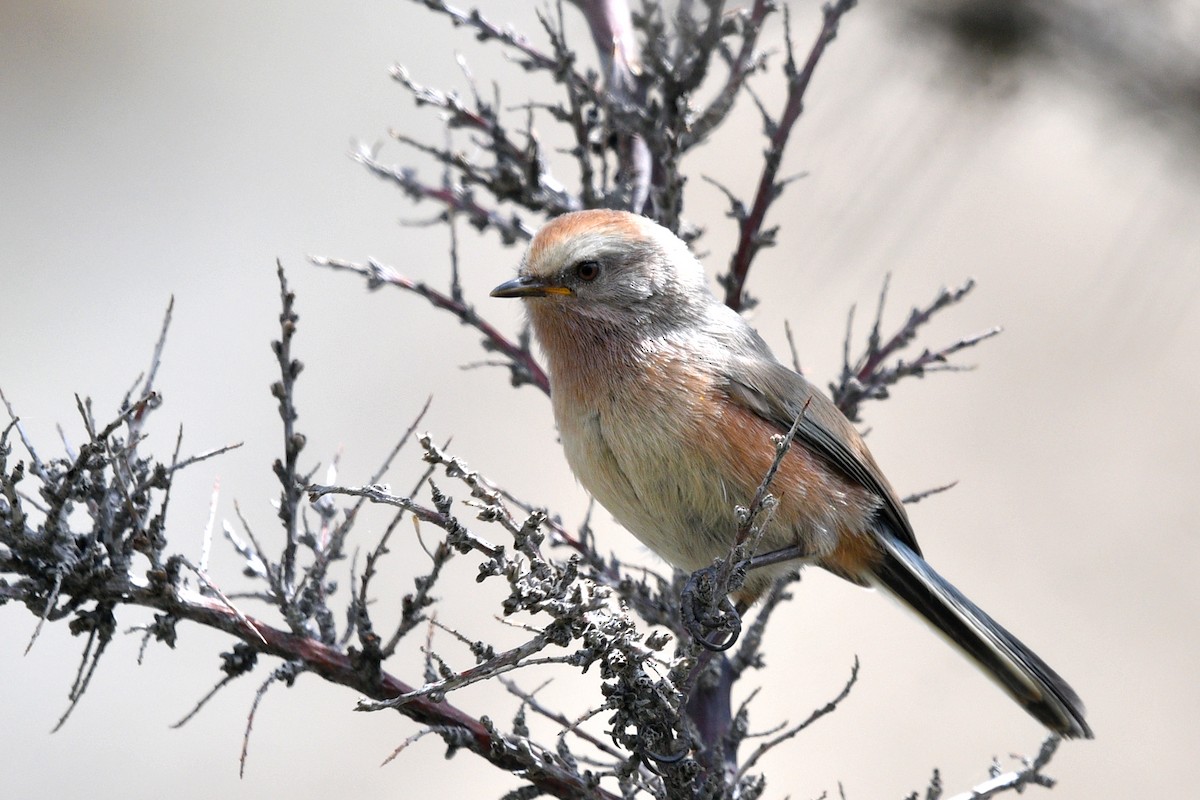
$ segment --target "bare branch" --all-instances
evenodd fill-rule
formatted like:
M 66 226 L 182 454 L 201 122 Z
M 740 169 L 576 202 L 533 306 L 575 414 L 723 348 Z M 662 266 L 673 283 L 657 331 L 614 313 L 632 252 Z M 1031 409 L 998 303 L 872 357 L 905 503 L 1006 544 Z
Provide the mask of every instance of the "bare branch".
M 42 477 L 45 473 L 43 465 L 20 423 L 20 419 L 15 413 L 11 404 L 0 388 L 0 400 L 4 405 L 10 420 L 10 426 L 5 428 L 5 436 L 7 436 L 9 427 L 16 429 L 23 446 L 30 457 L 31 463 L 30 472 L 36 476 Z
M 560 66 L 555 59 L 537 50 L 526 37 L 510 28 L 502 28 L 490 22 L 476 8 L 468 12 L 456 8 L 440 0 L 415 0 L 434 12 L 447 16 L 455 26 L 465 26 L 474 30 L 478 39 L 483 42 L 497 41 L 517 51 L 521 57 L 517 60 L 524 68 L 554 71 Z
M 271 343 L 282 376 L 271 388 L 272 395 L 277 398 L 283 427 L 284 459 L 274 461 L 273 470 L 281 485 L 279 517 L 284 526 L 285 534 L 281 582 L 285 596 L 290 594 L 295 584 L 297 546 L 298 542 L 297 523 L 302 486 L 297 470 L 298 457 L 305 444 L 305 436 L 296 431 L 295 422 L 298 416 L 294 401 L 294 383 L 303 368 L 303 363 L 291 357 L 291 342 L 296 330 L 297 315 L 294 309 L 295 294 L 289 290 L 282 263 L 277 261 L 277 274 L 282 302 L 282 310 L 279 317 L 281 332 L 280 339 Z
M 487 209 L 476 201 L 472 192 L 462 187 L 435 187 L 422 183 L 417 176 L 416 170 L 405 167 L 389 167 L 378 161 L 375 149 L 359 144 L 352 153 L 351 157 L 368 168 L 374 174 L 397 185 L 413 200 L 434 200 L 455 211 L 463 214 L 472 225 L 479 230 L 493 229 L 499 233 L 504 244 L 510 245 L 532 239 L 532 231 L 515 213 L 505 219 L 497 210 Z
M 634 115 L 645 107 L 646 93 L 643 83 L 638 80 L 641 64 L 634 36 L 634 20 L 627 0 L 573 0 L 583 14 L 604 68 L 606 93 L 611 100 L 618 117 Z M 617 124 L 614 131 L 619 164 L 616 179 L 622 193 L 620 205 L 636 213 L 644 213 L 650 196 L 654 157 L 645 136 L 627 124 Z M 560 57 L 569 51 L 563 38 L 560 12 L 557 50 Z M 548 32 L 554 37 L 555 31 L 543 20 Z
M 1033 758 L 1022 758 L 1023 767 L 1019 769 L 995 775 L 989 780 L 973 787 L 970 791 L 953 796 L 948 800 L 986 800 L 1007 791 L 1013 791 L 1020 793 L 1027 785 L 1037 785 L 1052 789 L 1056 782 L 1042 773 L 1042 769 L 1049 763 L 1061 741 L 1057 736 L 1050 736 L 1042 744 L 1037 755 Z
M 858 678 L 859 666 L 859 658 L 855 657 L 850 676 L 841 691 L 831 700 L 820 708 L 815 710 L 803 721 L 787 729 L 781 733 L 760 745 L 744 760 L 739 768 L 737 777 L 741 778 L 755 765 L 760 758 L 772 749 L 810 726 L 822 717 L 834 711 L 837 707 L 848 695 Z
M 510 359 L 510 369 L 514 386 L 531 383 L 545 393 L 549 394 L 549 379 L 532 354 L 528 341 L 518 343 L 511 340 L 479 315 L 473 307 L 433 288 L 422 282 L 412 280 L 373 260 L 364 265 L 348 261 L 320 256 L 310 256 L 310 261 L 315 265 L 353 272 L 365 278 L 369 288 L 376 289 L 384 285 L 391 285 L 422 297 L 435 307 L 451 312 L 462 322 L 473 327 L 485 335 L 485 348 L 501 353 Z
M 906 496 L 902 499 L 902 503 L 907 504 L 915 504 L 926 498 L 949 490 L 957 486 L 958 481 L 956 480 L 949 483 L 929 488 Z
M 175 299 L 173 294 L 169 300 L 164 316 L 159 335 L 152 354 L 150 367 L 146 374 L 145 379 L 136 395 L 144 397 L 154 393 L 154 381 L 157 375 L 172 317 Z M 124 402 L 127 406 L 130 398 L 128 393 Z M 140 420 L 135 417 L 134 424 Z
M 685 148 L 705 140 L 710 133 L 724 121 L 742 90 L 748 77 L 761 67 L 762 59 L 756 56 L 755 49 L 765 19 L 776 7 L 774 0 L 755 0 L 753 7 L 748 11 L 741 9 L 735 12 L 740 26 L 741 45 L 738 54 L 730 59 L 729 72 L 725 83 L 719 93 L 692 123 L 689 137 L 685 141 Z
M 937 313 L 961 301 L 975 286 L 973 279 L 954 290 L 942 288 L 932 302 L 925 307 L 912 309 L 904 325 L 886 341 L 881 333 L 888 283 L 886 279 L 881 290 L 876 316 L 869 335 L 866 351 L 852 365 L 849 356 L 854 310 L 851 308 L 844 347 L 842 376 L 839 383 L 830 385 L 831 398 L 849 419 L 858 422 L 860 405 L 866 400 L 887 398 L 890 386 L 907 377 L 920 377 L 931 371 L 961 371 L 969 368 L 947 364 L 949 358 L 960 351 L 974 346 L 1001 333 L 1002 328 L 994 327 L 977 334 L 964 337 L 936 351 L 926 349 L 912 361 L 897 360 L 893 366 L 884 366 L 887 359 L 909 346 L 915 339 L 919 331 Z
M 802 113 L 804 97 L 814 72 L 828 45 L 835 39 L 842 16 L 856 5 L 856 0 L 838 0 L 823 6 L 824 21 L 803 67 L 797 68 L 789 36 L 787 65 L 788 91 L 784 107 L 779 119 L 768 132 L 769 144 L 754 199 L 743 217 L 738 218 L 739 234 L 737 247 L 731 259 L 729 271 L 720 279 L 725 291 L 725 304 L 739 311 L 746 305 L 745 286 L 753 259 L 761 248 L 773 245 L 777 228 L 763 228 L 769 207 L 778 197 L 782 189 L 777 176 L 792 129 Z
M 310 499 L 314 501 L 328 494 L 340 494 L 367 498 L 371 502 L 394 506 L 412 513 L 417 519 L 433 523 L 451 532 L 455 537 L 456 546 L 476 550 L 490 557 L 495 558 L 502 553 L 502 548 L 490 544 L 460 525 L 451 517 L 440 511 L 433 510 L 419 504 L 409 498 L 393 495 L 387 492 L 384 487 L 374 486 L 359 487 L 327 486 L 312 484 L 307 487 Z
M 541 633 L 523 644 L 501 653 L 476 666 L 448 676 L 441 680 L 413 690 L 401 696 L 384 701 L 370 702 L 360 702 L 357 711 L 375 711 L 387 708 L 398 708 L 416 699 L 424 697 L 437 698 L 444 697 L 447 693 L 500 675 L 525 666 L 548 663 L 564 663 L 567 657 L 534 659 L 530 657 L 551 645 L 550 639 Z
M 198 463 L 242 447 L 245 442 L 239 442 L 212 449 L 189 457 L 181 461 L 173 463 L 167 472 L 172 473 Z
M 247 717 L 239 763 L 239 777 L 244 778 L 248 752 L 249 741 L 258 708 L 268 689 L 276 681 L 285 680 L 290 686 L 297 674 L 295 662 L 287 662 L 272 672 L 271 676 L 260 686 L 256 693 Z
M 43 628 L 45 622 L 58 600 L 62 582 L 63 574 L 61 570 L 55 570 L 53 573 L 53 586 L 47 596 L 44 609 L 40 616 L 28 643 L 24 651 L 24 655 L 28 655 L 39 636 Z
M 603 752 L 615 758 L 624 759 L 624 754 L 604 741 L 593 736 L 579 727 L 582 720 L 572 721 L 559 712 L 549 709 L 540 703 L 535 696 L 536 692 L 526 692 L 513 681 L 504 677 L 499 677 L 500 681 L 510 693 L 522 700 L 523 704 L 543 716 L 557 723 L 562 729 L 559 735 L 561 738 L 569 734 L 574 734 Z M 599 713 L 599 709 L 584 716 L 591 716 L 595 713 Z
M 228 652 L 220 654 L 224 663 L 221 670 L 226 674 L 216 685 L 198 701 L 190 712 L 170 727 L 177 729 L 181 727 L 197 715 L 208 702 L 222 689 L 237 678 L 252 671 L 257 662 L 257 652 L 244 643 L 238 643 Z

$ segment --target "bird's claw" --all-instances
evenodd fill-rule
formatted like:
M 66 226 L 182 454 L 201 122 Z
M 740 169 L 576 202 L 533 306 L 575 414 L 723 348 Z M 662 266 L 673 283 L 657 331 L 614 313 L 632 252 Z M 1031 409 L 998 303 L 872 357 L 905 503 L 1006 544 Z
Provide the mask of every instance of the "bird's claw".
M 665 754 L 660 754 L 650 750 L 638 750 L 638 755 L 649 770 L 661 777 L 660 767 L 678 764 L 686 758 L 692 749 L 690 741 L 683 739 L 676 751 Z
M 693 639 L 704 649 L 715 652 L 727 651 L 739 638 L 742 626 L 740 614 L 728 596 L 722 591 L 719 602 L 714 596 L 720 582 L 714 566 L 695 571 L 688 579 L 681 593 L 681 613 L 684 626 Z

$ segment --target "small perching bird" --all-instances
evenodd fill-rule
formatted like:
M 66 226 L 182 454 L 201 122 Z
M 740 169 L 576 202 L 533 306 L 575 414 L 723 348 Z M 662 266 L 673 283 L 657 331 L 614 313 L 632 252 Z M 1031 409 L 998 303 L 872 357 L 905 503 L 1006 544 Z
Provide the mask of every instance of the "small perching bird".
M 648 219 L 620 211 L 594 210 L 563 215 L 546 224 L 535 236 L 515 278 L 493 289 L 492 296 L 524 298 L 535 335 L 547 357 L 553 408 L 568 463 L 580 482 L 621 524 L 667 561 L 689 572 L 704 568 L 728 552 L 734 536 L 733 506 L 748 503 L 777 455 L 770 436 L 787 432 L 799 418 L 799 430 L 770 487 L 778 502 L 761 535 L 759 553 L 796 549 L 809 562 L 859 585 L 880 587 L 897 597 L 957 645 L 1034 717 L 1060 736 L 1092 738 L 1079 697 L 1047 664 L 931 568 L 922 557 L 905 510 L 856 430 L 835 405 L 801 376 L 778 361 L 756 331 L 711 293 L 702 267 L 680 238 Z M 792 563 L 750 571 L 735 597 L 743 607 L 757 600 Z

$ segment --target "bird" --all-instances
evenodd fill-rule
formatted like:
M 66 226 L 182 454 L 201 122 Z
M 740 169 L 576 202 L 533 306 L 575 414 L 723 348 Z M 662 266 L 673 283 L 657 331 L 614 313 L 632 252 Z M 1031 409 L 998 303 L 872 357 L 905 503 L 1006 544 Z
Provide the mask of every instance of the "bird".
M 533 237 L 514 277 L 491 290 L 494 298 L 521 298 L 547 367 L 553 411 L 565 457 L 577 480 L 621 525 L 670 564 L 690 573 L 729 553 L 735 530 L 733 506 L 748 503 L 777 455 L 771 437 L 798 428 L 769 488 L 777 503 L 762 531 L 758 553 L 798 549 L 804 564 L 815 565 L 857 585 L 878 588 L 896 597 L 952 642 L 1029 713 L 1052 732 L 1066 738 L 1093 738 L 1080 697 L 1050 666 L 931 567 L 924 558 L 903 505 L 858 432 L 837 406 L 801 375 L 778 361 L 763 338 L 743 317 L 713 296 L 702 265 L 678 236 L 646 217 L 619 210 L 595 209 L 562 214 L 546 222 Z M 795 564 L 784 563 L 750 571 L 733 597 L 747 609 Z

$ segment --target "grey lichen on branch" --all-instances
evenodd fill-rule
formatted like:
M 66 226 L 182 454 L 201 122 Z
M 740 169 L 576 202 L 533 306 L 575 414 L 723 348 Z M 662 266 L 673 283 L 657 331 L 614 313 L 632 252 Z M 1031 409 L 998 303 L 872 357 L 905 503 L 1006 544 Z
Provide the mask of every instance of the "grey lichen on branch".
M 84 696 L 101 657 L 117 632 L 116 614 L 123 607 L 142 607 L 157 611 L 156 623 L 134 630 L 174 647 L 180 622 L 187 621 L 222 630 L 240 641 L 224 657 L 223 677 L 180 723 L 188 721 L 217 692 L 253 670 L 260 654 L 283 659 L 254 695 L 243 747 L 243 769 L 252 721 L 264 692 L 275 683 L 291 684 L 299 675 L 309 674 L 350 687 L 380 703 L 406 697 L 399 711 L 438 733 L 452 749 L 469 749 L 503 769 L 523 774 L 546 794 L 567 797 L 609 797 L 578 770 L 563 767 L 552 749 L 541 749 L 445 702 L 413 694 L 419 690 L 382 670 L 379 662 L 395 651 L 402 629 L 372 663 L 363 660 L 371 630 L 365 596 L 352 597 L 345 634 L 357 630 L 362 648 L 342 646 L 329 603 L 337 588 L 323 577 L 329 565 L 339 560 L 358 507 L 318 515 L 325 520 L 340 517 L 323 537 L 308 522 L 303 489 L 284 482 L 283 504 L 295 503 L 295 518 L 280 513 L 283 547 L 272 557 L 242 519 L 244 539 L 225 522 L 226 537 L 245 564 L 246 576 L 262 590 L 226 593 L 214 585 L 205 568 L 216 520 L 205 526 L 199 565 L 170 551 L 160 531 L 173 479 L 183 463 L 198 464 L 203 457 L 160 463 L 140 450 L 146 416 L 162 406 L 158 394 L 148 393 L 127 405 L 108 425 L 97 425 L 88 402 L 79 403 L 88 437 L 73 458 L 37 458 L 38 502 L 18 487 L 27 477 L 25 463 L 10 464 L 10 434 L 21 429 L 14 413 L 0 435 L 0 605 L 14 599 L 50 623 L 68 619 L 73 634 L 88 636 L 63 722 Z M 299 477 L 295 391 L 299 371 L 291 346 L 296 324 L 295 298 L 281 269 L 281 338 L 273 345 L 282 375 L 271 391 L 279 402 L 287 455 L 275 463 L 277 479 Z M 436 525 L 463 550 L 474 539 L 450 511 L 451 500 L 434 490 L 434 509 L 411 501 L 403 506 L 418 518 Z M 485 515 L 514 536 L 514 554 L 533 554 L 541 514 L 519 524 L 509 515 L 494 510 Z M 437 582 L 438 557 L 433 571 L 420 582 L 410 607 L 420 616 L 428 591 Z M 274 612 L 289 630 L 283 630 L 238 606 L 248 600 Z M 509 562 L 504 572 L 516 582 L 533 579 L 522 563 Z M 87 507 L 91 529 L 73 527 L 75 505 Z M 504 546 L 484 549 L 497 573 Z M 561 625 L 541 635 L 549 644 L 562 642 Z M 569 564 L 558 574 L 567 584 L 577 572 Z M 138 436 L 126 439 L 120 431 L 131 431 L 133 419 L 138 421 Z M 155 373 L 162 350 L 160 340 L 150 373 Z M 377 569 L 385 550 L 380 544 L 372 568 Z M 189 586 L 189 574 L 200 580 L 196 588 Z M 26 438 L 31 458 L 36 451 Z

